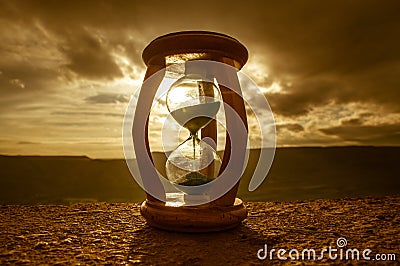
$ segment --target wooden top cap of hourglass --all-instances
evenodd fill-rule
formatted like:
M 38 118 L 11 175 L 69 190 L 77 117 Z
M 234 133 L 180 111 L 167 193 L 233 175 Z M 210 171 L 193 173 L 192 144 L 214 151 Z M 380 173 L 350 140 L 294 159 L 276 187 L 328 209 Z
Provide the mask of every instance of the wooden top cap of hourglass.
M 238 62 L 240 68 L 247 62 L 248 54 L 246 47 L 237 40 L 227 35 L 219 33 L 204 31 L 185 31 L 181 32 L 176 32 L 161 36 L 153 40 L 144 50 L 142 56 L 143 60 L 147 66 L 152 65 L 165 65 L 165 57 L 180 54 L 204 53 L 205 57 L 199 59 L 207 59 L 214 60 L 226 57 L 234 60 Z

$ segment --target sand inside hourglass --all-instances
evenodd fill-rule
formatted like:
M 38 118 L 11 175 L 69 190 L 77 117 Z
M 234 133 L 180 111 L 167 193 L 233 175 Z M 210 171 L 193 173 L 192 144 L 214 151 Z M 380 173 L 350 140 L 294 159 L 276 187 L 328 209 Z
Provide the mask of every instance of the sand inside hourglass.
M 189 173 L 182 177 L 178 180 L 176 182 L 177 184 L 185 186 L 196 186 L 200 185 L 205 184 L 214 180 L 214 179 L 202 174 L 199 172 L 189 172 Z
M 190 106 L 183 107 L 175 110 L 170 113 L 178 123 L 190 131 L 191 135 L 195 135 L 198 131 L 209 123 L 217 113 L 219 109 L 220 105 L 220 101 L 214 101 L 216 102 L 203 103 Z

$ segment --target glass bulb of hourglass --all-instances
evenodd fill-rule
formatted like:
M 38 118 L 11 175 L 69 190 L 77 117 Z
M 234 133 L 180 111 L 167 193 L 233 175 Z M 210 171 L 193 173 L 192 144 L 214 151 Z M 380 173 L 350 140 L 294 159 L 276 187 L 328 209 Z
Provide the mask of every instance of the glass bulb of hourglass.
M 221 163 L 220 159 L 213 147 L 198 138 L 198 132 L 213 120 L 220 109 L 221 101 L 220 93 L 213 81 L 205 79 L 198 75 L 192 74 L 177 80 L 170 88 L 167 93 L 166 101 L 169 112 L 176 121 L 190 132 L 190 137 L 169 155 L 166 165 L 167 178 L 172 182 L 184 186 L 195 186 L 205 184 L 215 179 L 218 173 Z
M 167 93 L 166 102 L 168 110 L 176 121 L 182 126 L 188 129 L 192 135 L 194 134 L 209 123 L 215 116 L 220 108 L 221 100 L 220 92 L 212 80 L 203 79 L 200 75 L 190 74 L 178 79 L 170 88 Z
M 196 186 L 205 184 L 215 179 L 218 174 L 219 169 L 221 165 L 221 160 L 213 148 L 204 141 L 203 141 L 195 137 L 195 150 L 193 147 L 192 139 L 189 139 L 183 143 L 169 155 L 166 165 L 166 171 L 168 179 L 172 182 L 184 186 Z

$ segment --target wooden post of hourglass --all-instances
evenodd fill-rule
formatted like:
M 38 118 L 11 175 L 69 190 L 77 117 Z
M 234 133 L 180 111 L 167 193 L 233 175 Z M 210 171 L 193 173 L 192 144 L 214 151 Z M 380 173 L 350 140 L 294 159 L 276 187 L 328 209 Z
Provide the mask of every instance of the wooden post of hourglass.
M 137 126 L 140 130 L 133 130 L 137 135 L 132 136 L 135 139 L 145 139 L 144 143 L 139 141 L 134 141 L 134 145 L 136 153 L 147 153 L 149 156 L 137 156 L 137 161 L 140 172 L 146 172 L 147 178 L 143 180 L 143 184 L 146 190 L 146 196 L 149 201 L 156 202 L 161 202 L 159 199 L 154 197 L 149 191 L 153 190 L 158 195 L 163 195 L 163 191 L 162 185 L 155 170 L 149 144 L 148 134 L 149 116 L 143 116 L 143 113 L 151 114 L 150 113 L 151 106 L 158 87 L 161 83 L 164 76 L 165 64 L 150 64 L 148 67 L 143 81 L 147 81 L 151 76 L 155 76 L 154 81 L 149 84 L 148 83 L 144 83 L 141 89 L 143 90 L 139 96 L 137 108 L 140 112 L 136 112 L 134 120 L 135 120 L 134 127 Z M 144 123 L 144 132 L 139 126 Z
M 229 122 L 229 123 L 233 129 L 235 123 L 242 123 L 248 131 L 248 127 L 244 102 L 241 94 L 240 85 L 237 75 L 236 71 L 232 69 L 232 73 L 225 73 L 224 72 L 225 76 L 221 78 L 229 83 L 229 88 L 223 85 L 219 84 L 220 89 L 223 100 L 223 102 L 233 107 L 241 119 L 241 121 L 236 121 L 232 119 Z M 214 202 L 215 205 L 224 206 L 229 206 L 234 204 L 239 185 L 239 182 L 237 182 L 232 189 L 223 196 Z M 214 120 L 201 130 L 201 134 L 202 138 L 208 137 L 214 140 L 215 143 L 217 143 L 217 136 L 216 121 Z M 231 143 L 228 132 L 226 132 L 226 142 L 224 154 L 221 167 L 219 172 L 222 173 L 225 169 L 227 165 L 231 155 Z M 218 61 L 225 63 L 236 68 L 234 60 L 227 58 L 220 58 Z M 238 93 L 233 92 L 234 89 Z M 243 153 L 243 161 L 245 155 Z M 226 123 L 228 124 L 228 120 Z

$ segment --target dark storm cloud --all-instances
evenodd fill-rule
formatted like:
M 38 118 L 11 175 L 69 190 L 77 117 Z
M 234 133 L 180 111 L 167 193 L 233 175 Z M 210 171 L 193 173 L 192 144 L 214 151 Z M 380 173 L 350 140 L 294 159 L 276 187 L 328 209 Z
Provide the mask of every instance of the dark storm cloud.
M 125 95 L 120 94 L 106 93 L 102 93 L 94 96 L 92 96 L 85 98 L 85 100 L 87 103 L 94 104 L 100 103 L 101 104 L 120 103 L 124 103 L 129 102 L 129 97 Z
M 337 81 L 332 78 L 320 78 L 314 77 L 310 78 L 305 78 L 292 87 L 284 86 L 285 93 L 270 93 L 267 97 L 271 105 L 272 111 L 287 116 L 293 116 L 304 115 L 311 111 L 313 107 L 320 105 L 324 105 L 334 101 L 339 101 L 339 97 L 344 97 L 348 92 L 348 85 L 344 84 L 340 81 Z
M 399 38 L 400 34 L 400 3 L 396 1 L 305 1 L 203 1 L 200 6 L 198 2 L 170 1 L 13 1 L 8 3 L 14 15 L 26 21 L 37 20 L 58 37 L 63 46 L 68 48 L 62 50 L 69 61 L 69 67 L 84 77 L 100 78 L 105 77 L 118 77 L 121 73 L 110 55 L 111 50 L 120 48 L 136 65 L 143 67 L 139 54 L 146 44 L 157 36 L 173 31 L 198 29 L 220 31 L 238 38 L 248 47 L 253 63 L 257 60 L 268 67 L 270 77 L 278 81 L 290 80 L 294 86 L 286 88 L 286 95 L 271 95 L 271 102 L 277 112 L 286 115 L 296 115 L 303 114 L 312 108 L 333 100 L 337 102 L 373 102 L 385 105 L 398 111 L 397 99 L 400 95 L 398 74 L 400 70 Z M 99 31 L 106 43 L 102 43 L 93 35 Z M 326 79 L 331 84 L 328 92 L 321 90 L 321 86 L 325 88 Z M 294 108 L 287 108 L 287 103 L 295 103 Z
M 400 6 L 399 2 L 357 1 L 348 2 L 338 1 L 333 2 L 329 1 L 319 2 L 308 1 L 301 4 L 295 1 L 292 7 L 277 3 L 277 8 L 269 9 L 282 15 L 279 17 L 273 15 L 270 19 L 272 23 L 261 23 L 253 31 L 264 31 L 264 36 L 257 39 L 256 35 L 252 38 L 259 46 L 259 50 L 264 52 L 272 76 L 278 81 L 290 80 L 293 85 L 289 87 L 282 84 L 285 90 L 285 94 L 281 93 L 267 95 L 274 112 L 289 116 L 302 115 L 310 111 L 314 107 L 324 105 L 331 102 L 338 103 L 361 102 L 376 103 L 384 106 L 393 111 L 400 111 L 398 101 L 400 94 L 400 80 L 398 76 L 400 72 L 400 37 L 400 20 L 398 15 Z M 265 14 L 266 19 L 270 14 Z
M 378 125 L 352 125 L 348 126 L 346 125 L 319 129 L 321 133 L 328 135 L 336 136 L 344 141 L 348 141 L 357 142 L 361 144 L 386 145 L 400 145 L 400 124 L 382 124 Z
M 82 77 L 92 79 L 110 79 L 122 77 L 122 72 L 107 49 L 102 45 L 101 41 L 93 36 L 92 37 L 89 32 L 84 31 L 68 38 L 66 44 L 61 47 L 61 50 L 64 54 L 69 62 L 66 67 Z
M 302 125 L 295 123 L 286 123 L 288 124 L 284 124 L 276 125 L 276 127 L 278 131 L 284 129 L 294 132 L 299 132 L 304 131 L 304 127 Z
M 112 53 L 116 52 L 129 58 L 133 64 L 140 64 L 140 49 L 136 48 L 137 39 L 133 38 L 126 30 L 129 27 L 135 28 L 135 24 L 122 22 L 126 19 L 131 20 L 132 14 L 122 6 L 116 2 L 88 1 L 22 1 L 8 2 L 4 1 L 0 3 L 2 19 L 7 22 L 25 29 L 31 29 L 32 33 L 39 29 L 45 31 L 51 43 L 63 56 L 64 61 L 60 68 L 65 67 L 78 75 L 79 78 L 95 79 L 99 80 L 120 78 L 123 74 Z M 35 45 L 36 40 L 32 40 L 33 43 L 21 43 L 16 45 L 28 47 Z M 126 13 L 120 18 L 121 11 Z M 129 7 L 133 6 L 132 2 Z
M 341 121 L 341 124 L 344 126 L 358 126 L 363 124 L 363 119 L 359 118 L 354 118 L 350 119 Z

